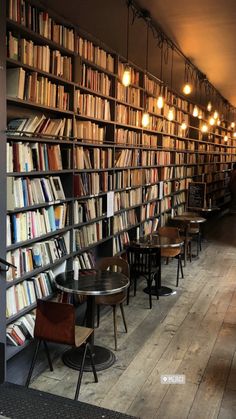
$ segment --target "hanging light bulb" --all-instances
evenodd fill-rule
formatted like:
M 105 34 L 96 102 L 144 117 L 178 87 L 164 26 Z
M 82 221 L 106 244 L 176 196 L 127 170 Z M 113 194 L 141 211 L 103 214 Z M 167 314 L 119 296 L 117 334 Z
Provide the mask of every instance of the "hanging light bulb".
M 209 119 L 209 123 L 212 127 L 215 123 L 215 121 L 214 117 L 210 117 Z
M 128 64 L 129 61 L 129 30 L 130 12 L 130 4 L 128 3 L 127 11 L 127 15 L 126 40 L 126 58 Z M 129 65 L 127 64 L 124 67 L 124 72 L 122 76 L 122 84 L 126 87 L 128 87 L 130 85 L 131 81 L 131 69 Z
M 219 126 L 221 122 L 219 118 L 217 120 L 217 125 Z
M 208 127 L 206 123 L 204 123 L 201 127 L 201 131 L 204 133 L 206 133 L 208 131 Z
M 195 104 L 193 111 L 193 115 L 194 117 L 198 117 L 198 115 L 199 111 L 197 106 Z
M 203 114 L 202 110 L 199 110 L 198 118 L 201 119 L 203 118 Z
M 174 108 L 172 107 L 170 107 L 168 112 L 168 116 L 167 117 L 169 121 L 173 121 L 174 119 L 174 115 L 175 117 L 174 112 Z
M 231 127 L 232 129 L 235 128 L 235 122 L 231 122 Z
M 150 120 L 149 114 L 146 112 L 144 112 L 142 116 L 142 125 L 144 128 L 148 127 Z
M 164 99 L 162 95 L 160 94 L 157 99 L 157 105 L 158 109 L 162 109 L 164 106 Z
M 219 114 L 217 110 L 215 110 L 213 116 L 214 119 L 216 120 L 219 116 Z
M 235 139 L 236 137 L 236 131 L 234 131 L 233 136 Z
M 183 121 L 181 125 L 181 128 L 183 131 L 187 129 L 187 125 L 186 121 Z
M 212 109 L 212 105 L 210 101 L 209 101 L 207 105 L 207 109 L 210 113 Z
M 192 88 L 190 84 L 188 83 L 186 83 L 183 88 L 183 92 L 185 95 L 189 95 L 192 91 Z
M 126 87 L 130 85 L 131 81 L 131 69 L 127 64 L 124 69 L 124 72 L 122 78 L 122 84 Z
M 224 137 L 224 141 L 227 142 L 228 140 L 228 135 L 225 135 Z

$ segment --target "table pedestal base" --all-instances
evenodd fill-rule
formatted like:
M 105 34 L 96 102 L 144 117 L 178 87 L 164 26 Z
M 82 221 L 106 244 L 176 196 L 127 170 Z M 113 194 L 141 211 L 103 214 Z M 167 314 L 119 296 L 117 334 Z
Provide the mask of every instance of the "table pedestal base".
M 94 345 L 94 361 L 97 372 L 98 371 L 104 370 L 108 368 L 113 365 L 116 359 L 114 353 L 108 349 L 100 346 Z M 64 364 L 71 368 L 76 370 L 80 370 L 80 366 L 81 364 L 83 351 L 79 348 L 72 348 L 65 352 L 62 357 Z M 87 355 L 85 360 L 84 371 L 92 371 L 91 363 L 89 355 Z
M 165 286 L 160 286 L 162 287 L 158 289 L 159 295 L 160 296 L 166 296 L 176 294 L 176 291 L 174 291 L 170 288 Z M 156 297 L 156 290 L 155 286 L 152 286 L 151 289 L 151 295 L 155 295 Z M 146 287 L 143 291 L 148 294 L 149 294 L 149 289 Z

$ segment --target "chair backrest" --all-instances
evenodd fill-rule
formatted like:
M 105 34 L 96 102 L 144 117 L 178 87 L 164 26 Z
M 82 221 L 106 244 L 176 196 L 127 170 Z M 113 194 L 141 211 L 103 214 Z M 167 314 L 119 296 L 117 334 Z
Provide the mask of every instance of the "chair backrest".
M 127 249 L 127 255 L 130 268 L 132 274 L 143 275 L 149 275 L 152 269 L 153 268 L 158 266 L 158 256 L 159 250 L 155 248 L 149 248 L 141 247 L 133 245 L 130 245 Z
M 53 342 L 66 344 L 71 345 L 75 345 L 75 311 L 73 305 L 70 304 L 60 303 L 50 301 L 38 300 L 37 302 L 36 317 L 34 335 L 36 338 Z
M 127 261 L 119 257 L 107 257 L 100 259 L 96 264 L 96 269 L 103 270 L 101 271 L 109 270 L 118 271 L 122 273 L 129 278 L 130 276 L 129 263 L 128 265 Z
M 190 226 L 190 222 L 186 220 L 176 219 L 170 219 L 169 221 L 171 225 L 172 226 L 178 228 L 180 232 L 182 232 L 187 236 L 189 232 Z
M 175 227 L 163 226 L 165 227 L 159 227 L 158 230 L 158 234 L 161 236 L 165 236 L 169 238 L 178 238 L 180 237 L 179 232 L 179 228 Z

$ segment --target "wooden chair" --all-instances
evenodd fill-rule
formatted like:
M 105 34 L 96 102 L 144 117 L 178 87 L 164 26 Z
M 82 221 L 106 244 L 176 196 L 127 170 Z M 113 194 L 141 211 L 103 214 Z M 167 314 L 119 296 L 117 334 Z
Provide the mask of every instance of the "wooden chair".
M 36 317 L 34 333 L 34 337 L 36 341 L 36 346 L 29 372 L 26 383 L 26 387 L 29 386 L 34 367 L 41 342 L 43 342 L 50 370 L 53 371 L 52 363 L 48 347 L 47 342 L 52 342 L 74 346 L 78 348 L 84 345 L 84 350 L 74 399 L 78 399 L 82 378 L 84 367 L 85 358 L 88 350 L 90 358 L 95 381 L 98 382 L 98 380 L 93 358 L 92 350 L 88 340 L 91 335 L 93 334 L 94 330 L 90 328 L 75 326 L 75 311 L 73 305 L 70 304 L 60 303 L 50 301 L 38 300 L 37 302 Z
M 189 225 L 189 229 L 188 231 L 190 235 L 194 240 L 195 237 L 197 244 L 197 256 L 199 255 L 199 251 L 203 250 L 202 249 L 202 238 L 200 226 L 198 223 L 192 223 Z M 194 212 L 187 212 L 186 214 L 190 216 L 199 216 L 199 214 Z M 185 214 L 186 213 L 182 214 L 185 215 Z
M 184 242 L 184 246 L 183 250 L 184 254 L 184 266 L 186 266 L 188 256 L 191 263 L 192 259 L 192 243 L 191 245 L 192 238 L 189 232 L 190 230 L 190 224 L 188 221 L 184 220 L 170 219 L 169 221 L 172 227 L 175 227 L 179 229 L 179 233 Z
M 157 299 L 159 299 L 158 287 L 157 276 L 159 269 L 159 250 L 155 248 L 150 248 L 140 247 L 136 244 L 128 246 L 127 251 L 127 255 L 128 261 L 130 266 L 131 278 L 134 282 L 134 295 L 136 295 L 137 284 L 137 280 L 139 276 L 144 276 L 147 281 L 147 285 L 149 297 L 149 302 L 150 310 L 152 307 L 152 295 L 151 288 L 153 280 L 155 281 L 156 293 Z M 129 298 L 129 291 L 128 293 L 128 300 Z
M 114 295 L 104 296 L 98 296 L 94 299 L 97 306 L 97 324 L 99 327 L 100 321 L 100 305 L 108 305 L 112 307 L 113 311 L 114 336 L 115 342 L 115 350 L 117 350 L 117 306 L 120 306 L 121 313 L 124 325 L 125 330 L 126 334 L 128 330 L 124 312 L 123 302 L 127 300 L 127 291 L 123 291 Z M 127 262 L 123 259 L 118 257 L 106 257 L 97 262 L 96 268 L 103 271 L 111 269 L 122 272 L 125 276 L 130 277 L 129 266 Z
M 182 262 L 181 255 L 181 247 L 182 246 L 174 248 L 170 247 L 164 248 L 161 249 L 161 257 L 165 257 L 167 260 L 167 264 L 170 257 L 171 258 L 176 258 L 178 259 L 177 272 L 176 287 L 178 287 L 179 281 L 179 271 L 181 270 L 182 279 L 183 277 L 184 279 Z M 180 238 L 179 229 L 175 227 L 171 227 L 165 226 L 167 227 L 159 227 L 158 230 L 158 234 L 161 236 L 165 236 L 171 238 Z

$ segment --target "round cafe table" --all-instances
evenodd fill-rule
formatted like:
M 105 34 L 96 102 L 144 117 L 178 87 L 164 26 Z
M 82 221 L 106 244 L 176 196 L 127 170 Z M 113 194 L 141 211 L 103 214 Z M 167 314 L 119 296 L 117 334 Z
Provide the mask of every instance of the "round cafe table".
M 154 233 L 149 235 L 142 237 L 135 243 L 141 248 L 155 248 L 159 249 L 158 256 L 158 260 L 157 262 L 159 267 L 157 275 L 158 288 L 158 292 L 159 296 L 165 296 L 173 294 L 173 290 L 172 289 L 161 284 L 161 248 L 167 248 L 171 247 L 172 248 L 181 247 L 185 242 L 180 238 L 171 238 L 166 236 L 158 235 L 158 233 Z M 151 286 L 151 294 L 156 296 L 156 290 L 155 286 Z M 149 293 L 149 289 L 145 287 L 144 292 Z
M 191 224 L 198 223 L 196 224 L 201 224 L 206 222 L 206 219 L 200 216 L 195 215 L 191 215 L 191 213 L 184 213 L 186 214 L 177 215 L 174 217 L 172 218 L 175 220 L 185 221 L 190 223 Z
M 74 280 L 74 271 L 68 271 L 60 274 L 55 277 L 55 283 L 57 288 L 64 292 L 87 296 L 87 305 L 86 326 L 94 329 L 95 305 L 95 297 L 99 295 L 109 295 L 119 293 L 124 290 L 127 289 L 130 283 L 128 278 L 120 272 L 102 271 L 93 269 L 91 270 L 79 270 L 79 280 Z M 115 356 L 111 350 L 102 346 L 94 345 L 94 334 L 92 334 L 90 340 L 94 353 L 94 362 L 97 370 L 99 371 L 110 367 L 115 361 Z M 78 370 L 80 369 L 82 354 L 79 348 L 72 348 L 63 353 L 63 362 L 68 366 L 74 369 Z M 87 371 L 91 371 L 91 364 L 89 358 L 87 363 L 86 359 L 84 370 Z

